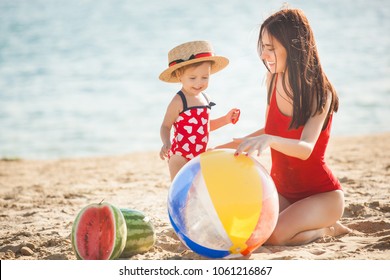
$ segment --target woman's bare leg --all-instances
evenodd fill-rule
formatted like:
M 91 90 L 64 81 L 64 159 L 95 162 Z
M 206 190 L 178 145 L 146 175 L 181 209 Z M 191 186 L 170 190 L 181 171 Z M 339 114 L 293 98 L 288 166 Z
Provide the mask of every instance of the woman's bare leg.
M 335 236 L 348 233 L 349 229 L 337 222 L 342 216 L 344 208 L 344 196 L 342 191 L 338 190 L 319 194 L 303 199 L 292 204 L 283 210 L 279 215 L 278 221 L 275 229 L 271 236 L 266 243 L 272 245 L 296 245 L 305 244 L 313 241 L 326 235 Z
M 286 208 L 290 206 L 291 204 L 287 199 L 282 196 L 283 195 L 278 194 L 279 202 L 279 213 L 283 212 Z

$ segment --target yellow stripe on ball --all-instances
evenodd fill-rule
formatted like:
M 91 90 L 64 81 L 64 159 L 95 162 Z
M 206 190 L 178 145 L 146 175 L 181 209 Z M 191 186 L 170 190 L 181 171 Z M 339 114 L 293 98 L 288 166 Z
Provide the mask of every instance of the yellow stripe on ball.
M 249 238 L 255 229 L 260 217 L 262 206 L 262 182 L 254 162 L 251 158 L 244 155 L 234 156 L 233 153 L 222 150 L 215 150 L 201 154 L 200 159 L 201 170 L 210 196 L 218 216 L 233 244 L 230 250 L 233 254 L 243 251 L 247 247 L 246 242 Z

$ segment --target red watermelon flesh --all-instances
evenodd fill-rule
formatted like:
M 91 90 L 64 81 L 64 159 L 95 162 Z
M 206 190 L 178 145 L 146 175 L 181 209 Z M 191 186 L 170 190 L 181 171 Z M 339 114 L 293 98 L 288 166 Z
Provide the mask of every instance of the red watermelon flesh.
M 81 211 L 76 219 L 72 236 L 72 240 L 75 251 L 78 258 L 88 260 L 104 260 L 117 258 L 121 253 L 124 247 L 126 240 L 126 225 L 123 216 L 119 210 L 115 207 L 106 203 L 87 206 Z

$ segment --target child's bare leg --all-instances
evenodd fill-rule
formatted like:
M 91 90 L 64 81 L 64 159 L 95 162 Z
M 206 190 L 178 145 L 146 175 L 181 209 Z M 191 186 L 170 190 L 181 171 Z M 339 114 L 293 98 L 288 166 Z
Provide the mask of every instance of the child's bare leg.
M 172 155 L 169 160 L 168 162 L 171 179 L 171 181 L 172 181 L 178 172 L 188 161 L 184 157 L 177 155 Z

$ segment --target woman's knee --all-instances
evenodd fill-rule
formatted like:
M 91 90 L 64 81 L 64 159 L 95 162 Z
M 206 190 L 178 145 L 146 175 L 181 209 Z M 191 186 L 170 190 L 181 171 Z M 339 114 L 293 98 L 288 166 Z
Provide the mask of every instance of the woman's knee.
M 330 202 L 328 203 L 332 204 L 331 210 L 332 208 L 334 212 L 333 211 L 336 220 L 335 222 L 341 218 L 344 212 L 345 204 L 344 195 L 343 191 L 339 190 L 336 190 L 331 193 L 332 198 Z

